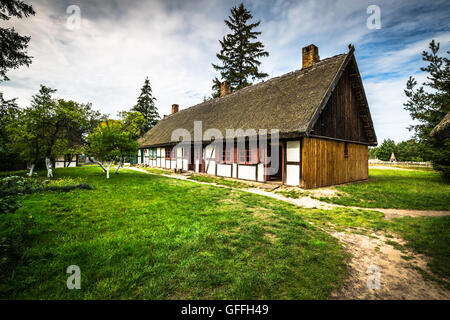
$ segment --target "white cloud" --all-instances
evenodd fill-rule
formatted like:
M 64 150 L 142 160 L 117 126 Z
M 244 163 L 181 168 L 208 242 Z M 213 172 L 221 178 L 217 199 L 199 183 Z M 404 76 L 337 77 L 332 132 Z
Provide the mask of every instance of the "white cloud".
M 82 29 L 71 31 L 66 28 L 66 8 L 62 1 L 37 0 L 32 3 L 37 13 L 35 17 L 10 22 L 20 33 L 32 36 L 29 51 L 34 58 L 31 66 L 12 71 L 8 74 L 13 81 L 0 83 L 0 88 L 7 98 L 19 97 L 19 104 L 25 107 L 41 83 L 58 89 L 58 96 L 82 102 L 91 102 L 104 113 L 116 115 L 117 111 L 127 109 L 134 105 L 145 77 L 149 76 L 161 115 L 170 113 L 170 104 L 178 103 L 182 109 L 201 102 L 204 96 L 211 93 L 211 81 L 215 74 L 211 64 L 217 62 L 215 55 L 219 50 L 218 40 L 227 32 L 223 20 L 227 18 L 230 6 L 239 4 L 239 1 L 228 2 L 216 0 L 184 1 L 80 1 Z M 300 1 L 278 0 L 269 3 L 257 0 L 247 0 L 247 4 L 256 19 L 261 21 L 262 40 L 271 57 L 262 59 L 262 70 L 274 76 L 301 68 L 301 47 L 311 43 L 318 45 L 321 59 L 345 52 L 349 43 L 355 44 L 357 57 L 361 55 L 360 66 L 379 141 L 388 136 L 398 141 L 411 137 L 406 128 L 412 121 L 403 109 L 405 83 L 408 76 L 418 71 L 421 65 L 420 54 L 431 38 L 436 38 L 448 47 L 450 32 L 432 29 L 425 35 L 404 33 L 406 37 L 394 46 L 390 42 L 389 31 L 400 39 L 403 32 L 434 25 L 432 18 L 442 16 L 441 12 L 417 14 L 417 19 L 402 16 L 405 10 L 421 6 L 420 1 L 410 1 L 407 8 L 401 1 L 379 1 L 382 12 L 382 29 L 377 32 L 366 28 L 366 8 L 372 1 L 316 1 L 310 0 Z M 387 72 L 395 72 L 397 77 L 386 79 L 380 75 Z M 374 48 L 363 49 L 371 44 Z
M 380 143 L 385 139 L 390 138 L 397 142 L 407 140 L 412 137 L 412 133 L 407 129 L 413 122 L 408 111 L 405 110 L 403 105 L 407 99 L 404 93 L 408 77 L 389 80 L 370 80 L 363 82 L 371 112 L 371 115 L 374 122 L 378 141 Z M 427 78 L 423 73 L 414 75 L 418 83 L 424 82 Z

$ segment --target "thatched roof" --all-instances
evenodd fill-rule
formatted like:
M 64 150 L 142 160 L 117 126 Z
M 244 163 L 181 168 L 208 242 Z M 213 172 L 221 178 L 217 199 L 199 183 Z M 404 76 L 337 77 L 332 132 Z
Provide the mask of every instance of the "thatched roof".
M 202 121 L 203 132 L 211 128 L 219 129 L 224 136 L 227 129 L 254 129 L 258 131 L 262 129 L 267 129 L 269 134 L 271 129 L 279 129 L 280 137 L 291 137 L 302 136 L 311 127 L 310 123 L 316 120 L 321 106 L 339 77 L 348 60 L 353 56 L 353 50 L 346 54 L 341 54 L 318 62 L 309 68 L 292 72 L 245 88 L 220 98 L 213 99 L 180 111 L 161 120 L 139 140 L 141 147 L 159 146 L 177 143 L 171 139 L 172 132 L 176 129 L 183 128 L 190 132 L 193 140 L 194 121 Z
M 444 139 L 450 137 L 450 112 L 448 112 L 441 121 L 431 132 L 430 135 L 439 139 Z

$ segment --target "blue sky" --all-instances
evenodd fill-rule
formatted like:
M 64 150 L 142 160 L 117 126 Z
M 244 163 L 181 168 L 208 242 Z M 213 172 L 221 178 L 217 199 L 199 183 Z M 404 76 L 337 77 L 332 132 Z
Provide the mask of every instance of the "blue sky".
M 131 108 L 135 103 L 145 77 L 149 76 L 160 114 L 169 114 L 171 104 L 178 103 L 182 109 L 198 103 L 211 93 L 211 81 L 216 74 L 210 63 L 217 63 L 215 55 L 220 49 L 218 40 L 228 32 L 223 21 L 229 14 L 229 9 L 241 2 L 212 0 L 192 1 L 146 1 L 94 0 L 82 1 L 32 0 L 32 4 L 37 13 L 33 18 L 19 20 L 13 19 L 6 24 L 14 26 L 20 33 L 31 36 L 29 52 L 34 58 L 32 65 L 8 72 L 12 81 L 0 83 L 0 89 L 7 99 L 17 97 L 20 106 L 26 106 L 42 84 L 58 89 L 57 97 L 90 103 L 102 112 L 115 116 L 118 111 Z M 262 59 L 261 69 L 273 77 L 301 68 L 301 47 L 313 43 L 318 47 L 321 59 L 348 51 L 348 43 L 354 44 L 379 143 L 386 138 L 392 138 L 397 142 L 410 138 L 411 134 L 406 128 L 412 123 L 408 113 L 403 109 L 405 84 L 410 74 L 422 82 L 426 76 L 420 72 L 422 51 L 426 49 L 431 38 L 441 42 L 442 53 L 450 49 L 450 1 L 350 1 L 346 0 L 276 1 L 249 0 L 244 2 L 256 19 L 260 20 L 261 39 L 271 56 Z M 370 5 L 378 5 L 381 15 L 381 29 L 368 29 L 366 22 L 369 16 L 366 9 Z M 80 9 L 80 28 L 73 30 L 67 27 L 68 5 L 77 5 Z

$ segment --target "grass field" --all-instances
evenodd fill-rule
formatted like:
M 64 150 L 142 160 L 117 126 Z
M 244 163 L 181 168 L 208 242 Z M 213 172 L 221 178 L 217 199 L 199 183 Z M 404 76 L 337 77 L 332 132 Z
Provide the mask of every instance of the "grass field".
M 377 231 L 399 235 L 407 241 L 405 247 L 429 256 L 431 273 L 424 272 L 425 276 L 449 288 L 450 270 L 450 217 L 428 218 L 404 218 L 386 221 L 381 212 L 340 208 L 332 210 L 304 209 L 273 199 L 227 188 L 201 185 L 192 182 L 124 170 L 107 180 L 99 167 L 91 167 L 59 169 L 55 171 L 56 178 L 64 176 L 82 180 L 92 186 L 94 190 L 76 190 L 68 192 L 44 192 L 22 196 L 22 207 L 14 214 L 0 215 L 0 236 L 3 256 L 8 262 L 1 264 L 0 283 L 0 298 L 17 299 L 236 299 L 326 299 L 334 289 L 339 288 L 347 274 L 348 257 L 340 243 L 322 230 L 334 230 L 368 234 Z M 70 265 L 77 265 L 81 268 L 82 278 L 81 290 L 68 290 L 66 268 Z M 394 189 L 392 199 L 402 199 L 409 190 Z M 383 169 L 371 183 L 384 180 Z M 433 191 L 440 192 L 439 188 L 426 191 L 434 198 Z M 5 244 L 10 246 L 5 257 Z M 421 180 L 412 174 L 412 180 Z
M 426 170 L 403 170 L 381 169 L 369 169 L 369 181 L 339 186 L 334 187 L 341 192 L 339 196 L 331 197 L 321 197 L 320 200 L 347 206 L 355 206 L 369 208 L 389 208 L 406 209 L 429 210 L 450 210 L 450 185 L 443 183 L 438 172 Z
M 58 169 L 56 175 L 81 176 L 94 190 L 77 190 L 66 193 L 53 192 L 22 196 L 23 206 L 16 213 L 1 216 L 1 237 L 9 237 L 14 245 L 16 255 L 12 255 L 6 269 L 1 272 L 1 297 L 17 299 L 124 299 L 140 298 L 152 299 L 221 298 L 234 299 L 327 299 L 332 290 L 339 287 L 346 274 L 345 252 L 337 240 L 307 223 L 299 213 L 303 211 L 290 205 L 264 197 L 241 192 L 125 170 L 107 181 L 98 167 Z M 81 290 L 68 290 L 66 286 L 66 268 L 70 265 L 79 265 L 82 276 Z

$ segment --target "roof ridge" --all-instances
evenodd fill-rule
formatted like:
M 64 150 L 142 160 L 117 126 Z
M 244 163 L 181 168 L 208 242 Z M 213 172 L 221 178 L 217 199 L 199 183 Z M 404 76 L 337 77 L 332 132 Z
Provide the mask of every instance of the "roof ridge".
M 177 112 L 178 113 L 168 115 L 164 117 L 161 121 L 169 118 L 175 115 L 191 109 L 202 105 L 206 103 L 216 102 L 220 100 L 220 99 L 224 99 L 244 93 L 249 90 L 260 86 L 281 78 L 298 73 L 299 74 L 307 73 L 312 70 L 316 67 L 322 65 L 323 63 L 336 58 L 344 55 L 348 55 L 348 53 L 341 53 L 343 54 L 338 54 L 331 57 L 326 58 L 314 64 L 310 67 L 305 69 L 299 69 L 268 79 L 269 80 L 259 82 L 246 87 L 226 95 L 227 96 L 210 99 L 188 107 Z

